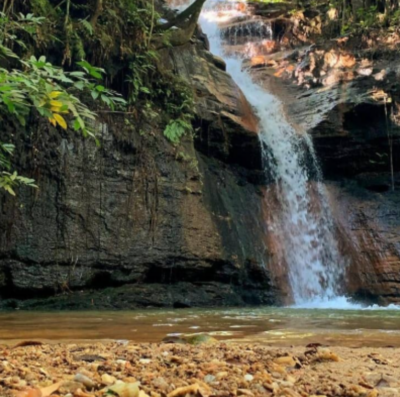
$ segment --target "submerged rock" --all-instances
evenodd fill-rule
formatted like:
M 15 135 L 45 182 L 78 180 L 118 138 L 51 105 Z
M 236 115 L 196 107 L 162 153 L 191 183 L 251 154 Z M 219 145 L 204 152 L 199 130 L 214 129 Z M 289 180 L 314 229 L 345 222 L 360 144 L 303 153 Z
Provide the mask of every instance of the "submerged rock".
M 184 344 L 195 345 L 210 344 L 214 344 L 218 342 L 218 340 L 206 334 L 201 334 L 199 335 L 189 335 L 173 336 L 169 336 L 163 339 L 162 342 L 165 343 L 173 343 Z

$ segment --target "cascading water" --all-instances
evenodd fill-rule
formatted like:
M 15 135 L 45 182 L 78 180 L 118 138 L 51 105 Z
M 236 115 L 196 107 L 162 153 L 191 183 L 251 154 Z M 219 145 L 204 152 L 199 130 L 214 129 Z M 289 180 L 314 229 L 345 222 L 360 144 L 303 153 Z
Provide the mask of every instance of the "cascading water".
M 250 55 L 252 46 L 256 43 L 271 38 L 261 34 L 272 35 L 271 26 L 260 27 L 260 22 L 256 21 L 258 35 L 250 32 L 251 40 L 247 45 L 241 37 L 243 51 L 226 51 L 227 44 L 235 45 L 239 43 L 237 35 L 244 31 L 243 19 L 247 16 L 242 6 L 238 7 L 238 3 L 233 3 L 208 0 L 205 4 L 200 19 L 202 29 L 209 39 L 211 52 L 223 58 L 227 65 L 227 71 L 239 86 L 259 117 L 259 136 L 264 149 L 263 153 L 266 171 L 272 174 L 275 181 L 276 193 L 280 209 L 273 214 L 269 231 L 279 238 L 283 247 L 281 262 L 287 264 L 290 282 L 296 304 L 303 304 L 308 301 L 329 300 L 338 296 L 338 289 L 345 265 L 344 261 L 339 254 L 332 221 L 323 184 L 319 181 L 320 175 L 311 140 L 306 133 L 297 131 L 291 126 L 285 118 L 282 105 L 276 97 L 262 88 L 253 81 L 248 71 L 242 69 L 242 60 Z M 310 174 L 315 175 L 311 183 Z M 241 23 L 235 25 L 236 20 Z

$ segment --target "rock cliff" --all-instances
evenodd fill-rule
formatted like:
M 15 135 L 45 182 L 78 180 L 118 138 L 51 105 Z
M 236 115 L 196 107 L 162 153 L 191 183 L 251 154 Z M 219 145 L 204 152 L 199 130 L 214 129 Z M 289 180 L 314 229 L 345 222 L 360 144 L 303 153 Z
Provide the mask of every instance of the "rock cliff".
M 199 31 L 189 44 L 161 51 L 163 65 L 191 83 L 196 97 L 195 137 L 185 137 L 177 149 L 163 137 L 161 128 L 148 121 L 138 134 L 132 119 L 118 115 L 104 116 L 97 124 L 101 137 L 101 148 L 70 133 L 65 134 L 34 119 L 27 130 L 16 133 L 12 127 L 3 133 L 14 138 L 20 152 L 19 169 L 37 180 L 40 187 L 37 191 L 21 189 L 17 198 L 0 194 L 0 308 L 109 308 L 217 306 L 255 304 L 280 304 L 291 300 L 285 268 L 277 266 L 275 255 L 281 243 L 268 234 L 266 223 L 273 209 L 274 187 L 263 170 L 260 145 L 257 135 L 257 120 L 242 93 L 225 70 L 224 62 L 209 52 L 207 38 Z M 370 45 L 358 46 L 349 38 L 321 42 L 316 39 L 323 29 L 319 12 L 312 9 L 293 16 L 286 4 L 257 4 L 249 6 L 251 19 L 242 18 L 221 30 L 227 42 L 226 50 L 250 54 L 244 66 L 250 68 L 255 79 L 281 98 L 288 118 L 293 124 L 307 130 L 312 137 L 328 190 L 341 252 L 347 260 L 345 292 L 356 299 L 384 304 L 400 301 L 400 132 L 398 120 L 399 92 L 399 72 L 395 50 L 384 53 Z M 267 38 L 256 45 L 251 40 L 262 32 Z
M 196 137 L 186 137 L 178 148 L 174 148 L 163 136 L 160 130 L 144 123 L 142 134 L 137 133 L 130 119 L 117 115 L 104 116 L 96 127 L 100 132 L 101 147 L 72 133 L 64 134 L 45 123 L 32 122 L 28 128 L 15 136 L 11 124 L 9 136 L 14 136 L 20 156 L 19 169 L 37 180 L 39 190 L 20 189 L 17 198 L 2 194 L 0 198 L 0 306 L 27 308 L 86 308 L 101 307 L 128 308 L 146 306 L 212 306 L 278 303 L 280 298 L 275 292 L 274 280 L 267 266 L 268 256 L 265 252 L 260 183 L 264 180 L 257 134 L 257 122 L 246 100 L 225 70 L 224 63 L 210 54 L 204 37 L 200 34 L 184 47 L 165 50 L 162 56 L 166 66 L 190 82 L 196 93 Z

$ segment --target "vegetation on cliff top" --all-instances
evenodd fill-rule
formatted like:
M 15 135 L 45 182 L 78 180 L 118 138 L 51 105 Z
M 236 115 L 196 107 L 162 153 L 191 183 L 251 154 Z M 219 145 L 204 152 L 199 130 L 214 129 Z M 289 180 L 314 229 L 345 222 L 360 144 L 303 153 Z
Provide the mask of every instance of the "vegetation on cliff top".
M 190 130 L 194 104 L 192 89 L 170 70 L 165 70 L 160 63 L 160 50 L 170 46 L 183 45 L 193 35 L 204 0 L 197 0 L 179 15 L 170 17 L 169 22 L 159 22 L 163 8 L 154 0 L 89 0 L 33 0 L 29 2 L 2 0 L 0 7 L 0 123 L 9 125 L 15 119 L 24 126 L 31 114 L 47 118 L 55 127 L 80 131 L 86 136 L 96 136 L 96 127 L 94 121 L 99 113 L 117 111 L 127 113 L 135 120 L 133 124 L 140 132 L 142 123 L 162 124 L 166 138 L 175 145 Z M 308 9 L 319 9 L 324 23 L 332 28 L 323 30 L 333 37 L 341 34 L 358 33 L 371 29 L 397 29 L 400 19 L 400 2 L 389 0 L 372 0 L 365 2 L 354 0 L 313 0 L 290 3 L 293 13 Z M 14 195 L 14 188 L 21 183 L 35 186 L 31 179 L 22 177 L 12 170 L 10 158 L 14 150 L 13 144 L 0 142 L 0 187 Z
M 204 0 L 199 0 L 171 22 L 163 25 L 158 24 L 160 18 L 154 1 L 142 0 L 94 0 L 86 2 L 75 0 L 34 0 L 30 2 L 20 2 L 5 0 L 0 3 L 1 8 L 0 21 L 0 122 L 3 126 L 17 120 L 23 125 L 28 124 L 27 118 L 35 115 L 45 117 L 56 127 L 81 131 L 84 136 L 96 136 L 95 120 L 98 113 L 117 111 L 127 113 L 135 119 L 135 125 L 139 128 L 144 119 L 147 124 L 158 115 L 165 128 L 164 135 L 174 144 L 178 143 L 181 136 L 191 129 L 191 120 L 193 112 L 193 94 L 191 88 L 171 71 L 165 70 L 159 65 L 159 50 L 168 46 L 182 44 L 192 36 Z M 32 179 L 21 177 L 11 169 L 10 160 L 14 147 L 11 143 L 0 143 L 0 187 L 13 194 L 16 186 L 22 183 L 34 186 Z M 177 25 L 180 29 L 170 29 Z

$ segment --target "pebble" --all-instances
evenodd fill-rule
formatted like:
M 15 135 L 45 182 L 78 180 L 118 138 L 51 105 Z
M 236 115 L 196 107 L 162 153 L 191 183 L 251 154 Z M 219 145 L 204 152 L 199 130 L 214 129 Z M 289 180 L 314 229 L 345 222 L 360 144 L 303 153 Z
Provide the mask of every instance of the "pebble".
M 251 382 L 254 378 L 254 376 L 250 374 L 246 374 L 244 377 L 245 380 L 249 382 Z
M 209 384 L 215 382 L 216 378 L 215 376 L 209 374 L 204 377 L 204 382 L 208 383 Z
M 115 384 L 113 383 L 116 383 L 117 379 L 113 376 L 107 374 L 104 374 L 101 376 L 102 384 L 108 386 Z
M 91 379 L 85 375 L 81 374 L 82 373 L 77 373 L 74 378 L 74 381 L 82 383 L 86 388 L 91 389 L 95 387 L 96 385 L 96 383 Z
M 7 395 L 4 390 L 14 390 L 18 392 L 34 387 L 36 391 L 51 386 L 51 382 L 64 381 L 54 396 L 61 397 L 105 397 L 106 391 L 117 386 L 119 397 L 180 397 L 200 395 L 204 397 L 230 395 L 238 397 L 259 397 L 272 394 L 278 397 L 338 396 L 357 397 L 400 397 L 398 371 L 400 352 L 396 349 L 389 352 L 381 349 L 376 355 L 367 349 L 361 353 L 338 347 L 331 350 L 319 347 L 311 352 L 309 347 L 290 349 L 283 348 L 279 349 L 259 346 L 239 346 L 226 343 L 200 347 L 183 344 L 162 344 L 144 345 L 131 343 L 126 346 L 103 343 L 76 345 L 61 344 L 55 348 L 46 346 L 14 350 L 0 349 L 0 353 L 7 357 L 8 365 L 0 360 L 0 397 Z M 91 362 L 76 359 L 76 353 L 87 355 L 101 354 L 105 361 Z M 332 359 L 332 354 L 340 353 L 340 363 Z M 318 358 L 319 354 L 326 355 L 327 359 Z M 63 358 L 55 363 L 54 356 Z M 387 363 L 378 365 L 377 360 Z M 34 348 L 38 353 L 32 354 Z
M 163 377 L 157 377 L 152 381 L 152 385 L 158 389 L 165 392 L 166 391 L 169 389 L 169 385 Z

